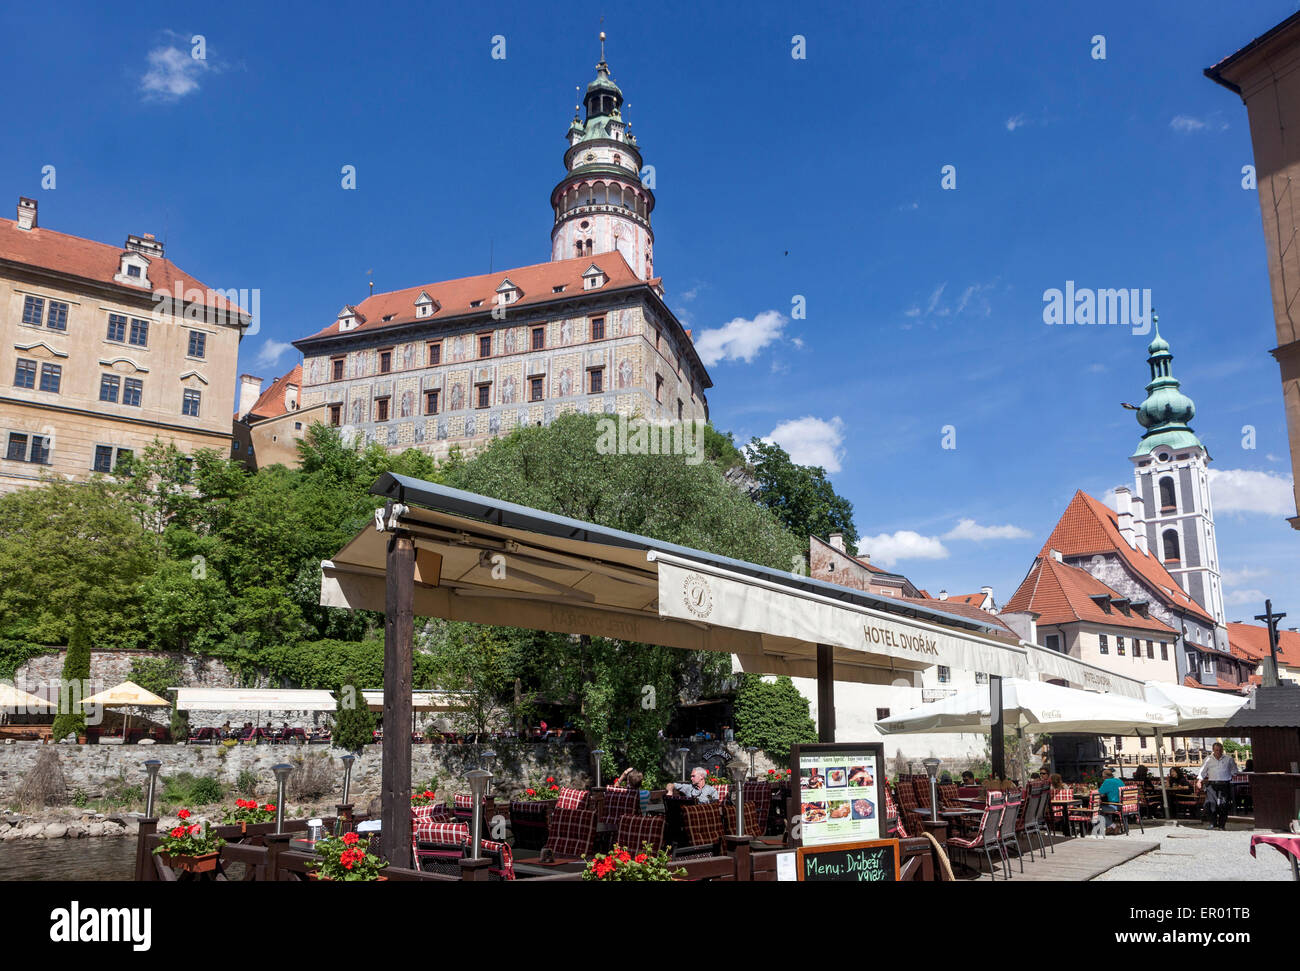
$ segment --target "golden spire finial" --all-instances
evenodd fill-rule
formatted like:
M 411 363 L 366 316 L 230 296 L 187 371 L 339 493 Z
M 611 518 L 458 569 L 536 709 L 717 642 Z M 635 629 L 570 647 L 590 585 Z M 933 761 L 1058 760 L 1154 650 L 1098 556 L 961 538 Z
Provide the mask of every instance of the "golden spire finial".
M 606 39 L 606 33 L 602 30 L 599 34 L 599 39 L 601 43 L 601 61 L 605 62 L 605 51 L 604 47 Z

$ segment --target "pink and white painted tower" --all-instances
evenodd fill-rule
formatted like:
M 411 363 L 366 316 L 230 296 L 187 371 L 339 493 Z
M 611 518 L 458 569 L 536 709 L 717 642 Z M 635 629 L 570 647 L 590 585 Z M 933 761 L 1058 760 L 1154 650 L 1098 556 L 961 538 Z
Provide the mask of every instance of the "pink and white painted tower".
M 588 85 L 584 98 L 585 121 L 577 112 L 567 134 L 568 148 L 564 157 L 567 173 L 550 194 L 555 219 L 552 231 L 552 262 L 618 250 L 642 280 L 653 278 L 653 233 L 649 219 L 655 203 L 653 192 L 641 182 L 642 160 L 636 140 L 621 117 L 623 94 L 611 77 L 604 55 L 605 33 L 601 32 L 601 59 L 597 66 L 597 78 Z

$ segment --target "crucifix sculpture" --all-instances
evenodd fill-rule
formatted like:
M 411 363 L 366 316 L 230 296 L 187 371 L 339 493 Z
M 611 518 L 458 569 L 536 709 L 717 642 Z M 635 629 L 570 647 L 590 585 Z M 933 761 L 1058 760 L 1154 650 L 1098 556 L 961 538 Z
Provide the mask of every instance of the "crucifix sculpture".
M 1283 613 L 1273 613 L 1270 600 L 1265 600 L 1266 614 L 1256 615 L 1254 619 L 1265 622 L 1269 635 L 1270 657 L 1265 663 L 1262 679 L 1262 684 L 1267 687 L 1277 687 L 1279 683 L 1279 677 L 1277 661 L 1277 650 L 1279 637 L 1278 630 L 1279 621 L 1287 615 Z

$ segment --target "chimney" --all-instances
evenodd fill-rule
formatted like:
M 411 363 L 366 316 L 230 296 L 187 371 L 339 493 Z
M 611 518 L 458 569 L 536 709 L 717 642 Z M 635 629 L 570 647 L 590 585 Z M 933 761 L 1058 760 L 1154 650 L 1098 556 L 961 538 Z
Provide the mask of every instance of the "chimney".
M 939 592 L 938 599 L 941 601 L 946 601 L 948 598 L 948 594 L 945 588 Z
M 143 234 L 142 236 L 128 235 L 125 246 L 127 250 L 138 252 L 150 258 L 162 258 L 164 253 L 162 244 L 157 242 L 153 234 Z
M 995 608 L 995 602 L 993 596 L 993 590 L 992 586 L 984 585 L 980 589 L 985 598 L 983 606 L 989 612 L 993 612 Z
M 845 551 L 845 547 L 843 534 L 839 532 L 834 532 L 829 535 L 829 545 L 833 548 L 840 551 Z
M 1119 532 L 1131 548 L 1137 549 L 1136 533 L 1133 526 L 1132 505 L 1132 498 L 1130 490 L 1123 485 L 1115 489 L 1116 506 Z
M 239 403 L 239 418 L 245 418 L 256 402 L 261 393 L 262 378 L 244 374 L 240 376 Z
M 285 403 L 286 411 L 298 410 L 298 386 L 295 384 L 289 384 L 286 389 L 285 396 Z
M 35 199 L 20 196 L 17 208 L 17 228 L 24 230 L 30 230 L 38 227 L 37 215 L 38 205 Z

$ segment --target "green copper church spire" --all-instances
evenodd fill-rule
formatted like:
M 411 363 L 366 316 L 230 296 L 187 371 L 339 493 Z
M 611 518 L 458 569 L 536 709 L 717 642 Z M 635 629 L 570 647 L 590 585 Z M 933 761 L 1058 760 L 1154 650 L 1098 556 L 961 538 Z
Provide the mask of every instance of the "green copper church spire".
M 1174 449 L 1203 446 L 1189 425 L 1196 412 L 1194 402 L 1180 390 L 1180 382 L 1172 374 L 1170 345 L 1159 333 L 1158 316 L 1153 313 L 1156 335 L 1147 348 L 1151 380 L 1146 387 L 1147 397 L 1137 410 L 1137 420 L 1147 430 L 1140 442 L 1137 455 L 1147 454 L 1161 444 Z

